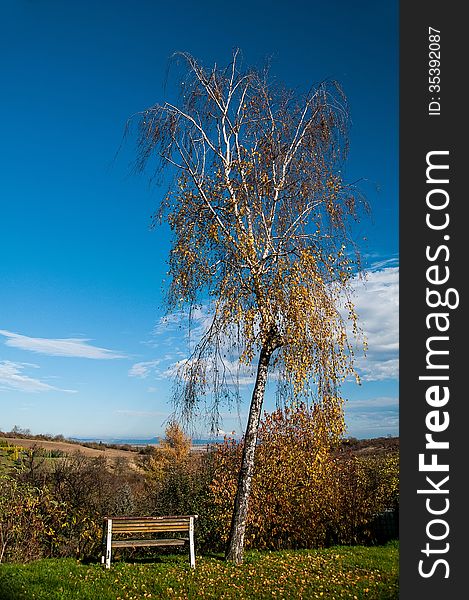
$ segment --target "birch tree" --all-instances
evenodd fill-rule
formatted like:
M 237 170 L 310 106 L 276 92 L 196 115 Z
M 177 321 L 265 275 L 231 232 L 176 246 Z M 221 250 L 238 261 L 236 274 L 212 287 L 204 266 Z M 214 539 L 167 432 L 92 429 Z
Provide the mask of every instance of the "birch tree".
M 237 50 L 229 67 L 206 69 L 188 53 L 180 54 L 186 68 L 179 100 L 154 105 L 138 115 L 139 128 L 137 168 L 142 169 L 169 168 L 174 178 L 157 214 L 168 222 L 173 233 L 169 264 L 168 310 L 205 305 L 211 309 L 211 320 L 189 359 L 180 364 L 176 401 L 185 417 L 190 417 L 207 401 L 216 421 L 220 405 L 232 392 L 233 353 L 238 366 L 251 366 L 255 374 L 244 440 L 244 448 L 226 558 L 238 564 L 243 561 L 243 544 L 259 424 L 269 372 L 273 372 L 292 400 L 310 394 L 327 416 L 331 436 L 343 433 L 342 401 L 339 394 L 340 383 L 353 371 L 353 355 L 347 335 L 347 318 L 356 330 L 356 316 L 347 291 L 356 269 L 356 255 L 349 234 L 351 220 L 357 218 L 360 199 L 352 186 L 345 183 L 340 170 L 347 152 L 348 108 L 337 82 L 321 82 L 302 95 L 271 81 L 268 70 L 243 69 Z

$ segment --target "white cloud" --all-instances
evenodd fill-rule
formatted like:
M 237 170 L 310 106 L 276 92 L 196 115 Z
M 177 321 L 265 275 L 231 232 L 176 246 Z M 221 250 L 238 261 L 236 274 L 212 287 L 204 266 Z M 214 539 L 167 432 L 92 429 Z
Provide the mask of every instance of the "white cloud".
M 96 359 L 114 359 L 127 358 L 126 356 L 115 351 L 95 346 L 88 343 L 90 339 L 83 339 L 71 338 L 59 339 L 37 338 L 26 336 L 4 330 L 0 330 L 0 334 L 8 338 L 4 343 L 8 346 L 22 349 L 37 353 L 54 356 Z
M 58 388 L 38 379 L 30 377 L 22 372 L 28 367 L 32 367 L 37 368 L 37 366 L 26 363 L 16 363 L 9 361 L 0 361 L 0 390 L 11 390 L 27 392 L 43 392 L 56 391 L 73 393 L 77 390 L 69 390 Z
M 399 419 L 398 414 L 377 415 L 364 413 L 358 417 L 347 419 L 347 434 L 360 438 L 381 437 L 385 437 L 389 435 L 394 436 L 399 436 Z
M 368 357 L 358 359 L 356 362 L 356 367 L 359 372 L 361 379 L 365 381 L 380 381 L 394 379 L 398 379 L 399 369 L 399 361 L 397 358 L 383 361 L 376 358 L 372 358 L 368 352 Z
M 365 399 L 349 400 L 345 405 L 345 418 L 347 425 L 347 430 L 348 434 L 358 437 L 374 437 L 391 435 L 395 436 L 399 435 L 399 403 L 398 398 L 383 396 L 379 397 Z
M 355 305 L 359 318 L 359 322 L 364 331 L 368 346 L 366 357 L 361 356 L 357 351 L 356 366 L 363 380 L 370 381 L 376 381 L 388 379 L 394 379 L 398 378 L 399 322 L 399 271 L 398 267 L 393 266 L 368 272 L 365 283 L 357 280 L 354 284 Z

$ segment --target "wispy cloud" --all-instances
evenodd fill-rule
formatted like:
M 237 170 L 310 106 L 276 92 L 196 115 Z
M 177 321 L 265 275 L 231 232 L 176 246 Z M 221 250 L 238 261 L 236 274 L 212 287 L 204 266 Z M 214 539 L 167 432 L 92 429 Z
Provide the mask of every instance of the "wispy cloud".
M 170 377 L 169 370 L 173 368 L 173 366 L 178 364 L 185 357 L 185 353 L 178 351 L 171 353 L 167 353 L 158 358 L 152 360 L 135 363 L 128 371 L 128 375 L 135 378 L 144 379 L 150 377 L 157 380 L 166 379 Z M 155 391 L 150 389 L 147 391 Z
M 153 346 L 161 350 L 170 346 L 171 350 L 160 359 L 135 364 L 129 371 L 130 376 L 145 378 L 150 374 L 156 379 L 173 379 L 183 367 L 192 361 L 189 357 L 196 345 L 211 326 L 213 315 L 209 305 L 203 305 L 192 310 L 191 315 L 186 311 L 179 311 L 161 318 L 156 324 L 153 330 Z M 255 369 L 240 364 L 237 358 L 230 349 L 226 347 L 225 357 L 218 359 L 216 368 L 219 373 L 225 372 L 227 385 L 252 385 L 255 380 Z M 210 379 L 214 365 L 207 364 L 207 375 Z
M 43 338 L 35 338 L 4 330 L 0 330 L 0 334 L 6 338 L 5 345 L 46 355 L 56 356 L 107 360 L 127 358 L 127 356 L 116 351 L 103 348 L 89 344 L 90 339 L 70 338 L 59 339 Z
M 156 359 L 149 361 L 141 362 L 134 364 L 128 372 L 129 376 L 133 377 L 142 378 L 146 378 L 150 373 L 154 372 L 157 367 L 161 364 L 161 359 Z
M 388 257 L 383 257 L 382 255 L 374 254 L 369 254 L 365 256 L 368 265 L 369 266 L 365 267 L 371 271 L 377 271 L 389 267 L 398 267 L 399 263 L 398 255 L 392 255 Z
M 356 412 L 361 410 L 364 408 L 370 411 L 382 411 L 384 410 L 397 411 L 399 402 L 397 397 L 385 396 L 381 396 L 379 397 L 364 399 L 358 399 L 348 400 L 345 405 L 347 410 L 351 412 Z
M 172 378 L 180 365 L 187 361 L 187 357 L 192 351 L 210 325 L 212 318 L 207 307 L 203 306 L 192 310 L 191 315 L 186 311 L 178 311 L 160 318 L 155 325 L 152 331 L 152 340 L 143 343 L 157 350 L 158 357 L 154 359 L 135 363 L 128 371 L 128 376 L 143 379 L 150 377 L 157 380 Z
M 10 390 L 35 393 L 40 392 L 45 392 L 56 391 L 70 393 L 74 393 L 77 391 L 58 388 L 38 379 L 24 374 L 23 371 L 28 368 L 39 368 L 35 365 L 27 363 L 17 363 L 9 361 L 0 361 L 0 390 Z
M 146 411 L 126 409 L 116 410 L 115 414 L 127 417 L 135 417 L 139 418 L 144 417 L 168 417 L 169 413 L 165 412 L 157 411 Z
M 178 311 L 160 318 L 153 329 L 153 334 L 154 338 L 160 341 L 163 337 L 168 338 L 173 341 L 175 337 L 184 341 L 187 345 L 192 346 L 196 344 L 208 329 L 212 321 L 212 315 L 208 306 L 200 306 L 192 310 L 190 315 L 188 311 Z
M 218 358 L 216 364 L 208 363 L 206 375 L 209 380 L 213 378 L 213 371 L 215 367 L 219 374 L 224 373 L 227 385 L 238 386 L 252 385 L 255 381 L 256 375 L 256 366 L 254 360 L 254 366 L 250 366 L 242 364 L 236 359 L 227 357 L 223 359 Z M 190 365 L 192 359 L 183 359 L 171 364 L 166 370 L 160 372 L 160 377 L 167 379 L 174 379 L 178 374 L 182 374 L 182 370 L 185 365 Z M 270 378 L 277 378 L 276 374 L 271 374 Z

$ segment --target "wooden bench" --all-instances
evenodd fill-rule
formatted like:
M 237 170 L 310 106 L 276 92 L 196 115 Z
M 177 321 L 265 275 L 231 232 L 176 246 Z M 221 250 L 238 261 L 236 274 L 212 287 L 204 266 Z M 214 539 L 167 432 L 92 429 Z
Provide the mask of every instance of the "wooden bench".
M 191 568 L 195 568 L 194 523 L 197 515 L 182 516 L 140 517 L 108 517 L 104 518 L 103 539 L 104 554 L 101 561 L 106 567 L 110 569 L 112 548 L 154 546 L 181 546 L 188 542 Z M 167 538 L 147 537 L 151 534 L 161 534 L 164 533 L 187 533 L 187 537 Z M 121 538 L 124 534 L 133 536 Z M 119 540 L 113 537 L 118 536 Z

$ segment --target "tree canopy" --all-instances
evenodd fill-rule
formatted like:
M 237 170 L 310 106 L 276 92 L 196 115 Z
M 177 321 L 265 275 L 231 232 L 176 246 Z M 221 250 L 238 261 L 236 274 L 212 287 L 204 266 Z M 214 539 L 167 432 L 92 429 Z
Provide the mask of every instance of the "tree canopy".
M 351 277 L 356 274 L 356 256 L 353 252 L 346 218 L 357 218 L 357 190 L 344 182 L 340 171 L 347 151 L 348 108 L 338 83 L 325 81 L 301 95 L 269 81 L 268 71 L 241 70 L 237 51 L 226 69 L 205 70 L 191 55 L 181 54 L 188 66 L 188 75 L 182 82 L 180 104 L 161 103 L 140 114 L 139 167 L 143 169 L 154 156 L 159 167 L 175 167 L 176 179 L 162 203 L 158 216 L 167 219 L 174 234 L 169 262 L 171 281 L 168 297 L 170 309 L 210 302 L 214 318 L 191 358 L 182 366 L 185 410 L 194 408 L 211 383 L 215 408 L 230 386 L 227 340 L 238 348 L 241 363 L 250 364 L 263 346 L 277 352 L 275 365 L 297 394 L 313 381 L 318 399 L 335 392 L 336 384 L 352 371 L 352 354 L 340 305 L 344 306 L 356 329 L 356 316 L 346 290 Z
M 211 392 L 211 413 L 216 427 L 220 402 L 232 394 L 232 365 L 258 365 L 245 438 L 245 457 L 239 481 L 247 482 L 252 475 L 257 432 L 268 372 L 274 369 L 281 385 L 295 397 L 311 393 L 330 418 L 331 435 L 343 432 L 343 420 L 338 385 L 353 372 L 353 353 L 347 332 L 347 319 L 357 333 L 357 317 L 349 294 L 351 278 L 357 274 L 358 257 L 350 235 L 350 222 L 356 219 L 364 202 L 353 186 L 345 182 L 341 171 L 347 152 L 348 109 L 345 97 L 336 81 L 324 81 L 302 94 L 271 81 L 268 70 L 243 69 L 237 50 L 230 65 L 207 70 L 189 54 L 180 54 L 187 67 L 178 102 L 154 105 L 139 115 L 138 168 L 170 168 L 175 176 L 157 214 L 168 222 L 173 234 L 169 265 L 171 280 L 168 295 L 169 310 L 207 305 L 211 312 L 211 320 L 189 359 L 181 363 L 177 400 L 186 418 L 196 411 L 200 400 Z M 249 482 L 241 494 L 249 496 Z

